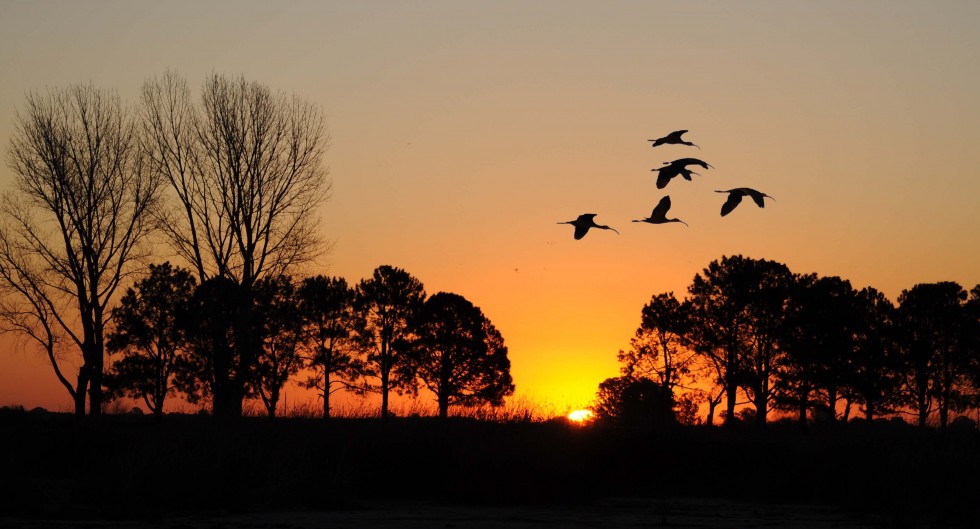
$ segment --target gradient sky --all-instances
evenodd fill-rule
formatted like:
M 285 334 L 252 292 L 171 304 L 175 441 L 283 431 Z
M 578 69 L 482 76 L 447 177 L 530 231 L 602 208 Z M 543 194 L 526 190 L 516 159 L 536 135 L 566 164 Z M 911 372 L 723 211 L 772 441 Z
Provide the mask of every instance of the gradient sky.
M 208 73 L 239 74 L 323 105 L 332 141 L 327 157 L 334 194 L 321 210 L 322 228 L 335 247 L 315 271 L 357 282 L 382 263 L 404 268 L 423 282 L 428 293 L 455 291 L 482 308 L 507 340 L 518 395 L 571 407 L 588 404 L 601 380 L 617 374 L 616 351 L 628 347 L 643 305 L 656 293 L 672 291 L 682 298 L 693 277 L 715 259 L 735 254 L 781 261 L 795 272 L 842 276 L 858 288 L 874 286 L 893 299 L 916 283 L 950 280 L 969 288 L 980 282 L 980 60 L 980 3 L 971 1 L 755 2 L 561 1 L 194 2 L 104 1 L 69 2 L 0 0 L 0 188 L 8 190 L 12 177 L 5 158 L 14 116 L 30 91 L 90 81 L 136 103 L 142 81 L 171 67 L 186 77 L 195 94 Z M 0 403 L 70 410 L 70 400 L 42 358 L 0 337 Z M 679 179 L 657 191 L 652 167 L 686 155 L 700 157 L 715 166 L 690 182 Z M 752 186 L 776 197 L 762 210 L 747 202 L 723 219 L 718 214 L 725 197 L 713 190 Z M 575 242 L 571 226 L 555 224 L 587 212 L 622 232 L 595 231 Z M 658 226 L 629 222 L 646 216 L 665 193 L 674 201 L 670 214 L 689 223 Z M 687 128 L 687 139 L 703 147 L 651 146 L 646 140 Z

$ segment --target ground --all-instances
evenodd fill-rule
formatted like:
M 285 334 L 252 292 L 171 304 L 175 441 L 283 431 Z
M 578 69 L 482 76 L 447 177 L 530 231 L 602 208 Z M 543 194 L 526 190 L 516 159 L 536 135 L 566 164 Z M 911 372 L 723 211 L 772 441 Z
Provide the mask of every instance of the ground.
M 760 506 L 729 501 L 679 498 L 651 500 L 623 498 L 604 500 L 593 504 L 566 506 L 552 505 L 491 507 L 425 503 L 394 502 L 367 504 L 355 508 L 327 511 L 262 512 L 236 515 L 199 515 L 150 520 L 17 520 L 0 518 L 0 527 L 31 529 L 65 529 L 72 528 L 103 529 L 338 529 L 346 528 L 371 529 L 393 528 L 406 529 L 522 529 L 539 528 L 584 529 L 649 528 L 761 529 L 766 528 L 795 529 L 852 529 L 882 527 L 876 520 L 858 520 L 852 515 L 844 515 L 830 508 L 804 505 Z

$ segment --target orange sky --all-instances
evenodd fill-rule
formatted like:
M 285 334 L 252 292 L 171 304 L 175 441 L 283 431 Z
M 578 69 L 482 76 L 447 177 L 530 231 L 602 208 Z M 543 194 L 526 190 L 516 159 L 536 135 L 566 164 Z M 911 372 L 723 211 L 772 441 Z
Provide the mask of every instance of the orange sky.
M 980 174 L 980 62 L 980 4 L 973 2 L 594 2 L 558 1 L 520 2 L 19 2 L 0 0 L 0 145 L 8 145 L 14 116 L 28 90 L 92 81 L 135 103 L 143 80 L 174 67 L 196 88 L 208 73 L 240 74 L 322 104 L 333 140 L 327 155 L 334 195 L 322 208 L 322 227 L 335 249 L 314 271 L 343 277 L 354 284 L 382 263 L 404 268 L 423 282 L 428 292 L 455 291 L 480 306 L 505 336 L 518 394 L 571 406 L 587 405 L 601 379 L 617 375 L 616 351 L 627 347 L 645 302 L 659 291 L 683 295 L 693 276 L 715 259 L 735 253 L 785 262 L 794 271 L 843 276 L 856 287 L 874 286 L 893 298 L 916 283 L 953 280 L 968 288 L 980 282 Z M 0 403 L 68 409 L 70 401 L 42 359 L 0 337 Z M 690 182 L 677 179 L 659 191 L 650 169 L 675 158 L 694 155 L 715 166 Z M 752 186 L 776 197 L 763 210 L 744 204 L 724 219 L 717 214 L 725 197 L 712 190 Z M 555 224 L 587 212 L 622 232 L 595 231 L 575 242 L 571 226 Z M 671 215 L 689 223 L 655 226 L 629 222 L 646 216 L 664 193 L 672 197 Z M 651 147 L 646 140 L 682 128 L 703 150 L 678 146 Z M 0 169 L 0 189 L 8 189 L 12 176 L 5 159 Z

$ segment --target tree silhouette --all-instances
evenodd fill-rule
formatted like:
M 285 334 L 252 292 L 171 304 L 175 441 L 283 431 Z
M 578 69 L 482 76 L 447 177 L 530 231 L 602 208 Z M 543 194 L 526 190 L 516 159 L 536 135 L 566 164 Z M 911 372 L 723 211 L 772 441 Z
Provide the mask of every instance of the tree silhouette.
M 132 118 L 114 93 L 87 85 L 77 85 L 64 89 L 54 89 L 45 94 L 29 93 L 24 111 L 15 117 L 15 130 L 8 146 L 8 163 L 14 174 L 13 189 L 5 193 L 0 208 L 0 317 L 5 329 L 15 331 L 44 349 L 58 379 L 72 397 L 76 415 L 84 415 L 87 391 L 90 414 L 100 415 L 103 402 L 104 335 L 109 306 L 121 281 L 131 272 L 131 265 L 145 254 L 144 240 L 151 229 L 150 214 L 157 203 L 159 181 L 154 172 L 145 170 Z M 78 366 L 74 381 L 69 380 L 71 366 Z
M 306 325 L 305 316 L 300 308 L 299 296 L 292 280 L 289 276 L 282 275 L 273 277 L 265 277 L 256 282 L 254 292 L 256 306 L 254 311 L 260 324 L 261 347 L 256 361 L 254 388 L 264 405 L 269 416 L 275 418 L 282 389 L 291 376 L 296 374 L 302 366 L 301 345 L 305 340 Z
M 256 357 L 250 355 L 257 350 L 253 347 L 239 347 L 237 341 L 244 333 L 236 328 L 242 320 L 241 313 L 249 301 L 240 285 L 228 278 L 214 277 L 200 284 L 192 297 L 188 316 L 182 325 L 188 340 L 187 369 L 178 373 L 176 380 L 179 389 L 187 395 L 189 402 L 194 403 L 210 398 L 214 415 L 224 417 L 241 417 L 243 399 L 251 393 L 251 383 L 254 378 Z
M 941 282 L 926 284 L 918 284 L 900 294 L 898 312 L 899 330 L 905 364 L 907 402 L 913 406 L 917 413 L 919 426 L 925 427 L 929 413 L 938 409 L 940 427 L 944 428 L 948 425 L 950 408 L 955 408 L 957 402 L 964 398 L 964 393 L 969 383 L 968 377 L 971 359 L 969 353 L 970 331 L 975 329 L 969 322 L 969 314 L 966 306 L 967 292 L 956 282 Z
M 604 380 L 599 386 L 595 403 L 592 407 L 596 415 L 597 420 L 632 426 L 661 427 L 674 423 L 674 403 L 668 390 L 653 380 L 643 377 L 622 376 Z
M 775 353 L 775 341 L 781 321 L 779 317 L 790 273 L 785 266 L 771 261 L 757 260 L 738 255 L 724 257 L 719 261 L 712 261 L 701 274 L 697 274 L 689 288 L 692 323 L 691 344 L 698 353 L 706 358 L 724 388 L 726 401 L 725 425 L 733 424 L 739 388 L 746 388 L 757 408 L 757 420 L 764 424 L 768 402 L 771 397 L 770 385 Z
M 975 408 L 980 408 L 980 284 L 974 286 L 971 290 L 969 299 L 965 307 L 967 314 L 967 330 L 966 335 L 968 339 L 965 345 L 967 348 L 970 359 L 969 365 L 970 377 L 972 384 L 972 397 L 968 404 Z
M 382 395 L 381 416 L 388 417 L 389 392 L 410 389 L 415 378 L 407 357 L 407 341 L 410 337 L 411 330 L 410 326 L 425 299 L 425 293 L 422 283 L 402 269 L 383 264 L 375 269 L 371 278 L 362 280 L 356 288 L 355 309 L 366 325 L 360 330 L 358 339 L 366 348 L 365 375 L 378 379 L 378 385 L 367 385 L 364 390 L 377 391 Z
M 754 406 L 756 423 L 761 426 L 767 423 L 769 404 L 774 398 L 773 390 L 775 371 L 779 364 L 781 353 L 778 346 L 779 338 L 785 330 L 784 308 L 793 280 L 793 275 L 785 264 L 763 259 L 742 261 L 749 281 L 747 285 L 749 301 L 747 305 L 748 322 L 743 340 L 745 354 L 742 369 L 743 386 Z
M 824 401 L 823 409 L 832 422 L 836 417 L 836 404 L 846 369 L 841 369 L 852 361 L 854 329 L 856 318 L 856 293 L 847 281 L 835 276 L 819 277 L 815 274 L 796 275 L 786 303 L 784 332 L 780 334 L 779 345 L 783 354 L 779 362 L 777 398 L 782 407 L 796 410 L 799 424 L 806 429 L 807 414 L 814 402 L 815 392 L 823 389 Z
M 680 403 L 682 399 L 677 390 L 685 390 L 684 402 L 689 401 L 693 404 L 701 400 L 701 390 L 694 390 L 694 384 L 698 381 L 697 373 L 702 369 L 699 364 L 700 356 L 687 345 L 691 328 L 690 305 L 677 300 L 672 292 L 654 295 L 641 311 L 641 324 L 631 341 L 631 350 L 620 351 L 617 358 L 622 365 L 621 370 L 624 376 L 637 376 L 651 379 L 670 392 L 673 401 Z
M 181 324 L 186 318 L 191 296 L 195 288 L 195 280 L 189 271 L 166 263 L 150 266 L 148 276 L 138 281 L 134 288 L 128 288 L 118 307 L 112 311 L 114 324 L 107 336 L 107 347 L 111 354 L 122 355 L 112 365 L 106 377 L 106 385 L 113 390 L 143 401 L 158 419 L 162 416 L 166 397 L 172 393 L 174 388 L 173 377 L 180 367 L 181 355 L 185 345 Z
M 363 336 L 364 323 L 363 316 L 353 310 L 354 292 L 343 278 L 319 275 L 303 279 L 299 289 L 300 308 L 306 323 L 305 342 L 307 365 L 314 373 L 303 385 L 308 388 L 314 388 L 319 391 L 323 400 L 323 418 L 330 417 L 330 394 L 341 389 L 350 389 L 363 372 L 364 364 L 357 356 L 357 352 L 364 349 L 363 345 L 356 343 L 357 336 Z
M 855 320 L 852 322 L 854 331 L 854 348 L 846 366 L 844 377 L 845 383 L 844 390 L 846 398 L 864 406 L 865 418 L 869 422 L 875 419 L 878 414 L 890 412 L 893 406 L 898 403 L 898 390 L 900 378 L 894 323 L 895 315 L 895 306 L 882 293 L 871 287 L 866 287 L 856 294 Z
M 509 370 L 510 364 L 501 335 L 478 307 L 457 294 L 439 292 L 425 301 L 414 324 L 415 335 L 411 342 L 411 359 L 412 369 L 425 386 L 436 395 L 440 417 L 447 418 L 449 405 L 475 405 L 483 403 L 502 405 L 504 397 L 513 393 L 514 389 Z
M 213 277 L 227 278 L 241 286 L 242 304 L 233 327 L 236 347 L 250 349 L 237 354 L 242 359 L 258 359 L 262 338 L 253 334 L 262 327 L 254 308 L 253 285 L 261 278 L 290 273 L 297 266 L 311 261 L 326 248 L 319 235 L 313 210 L 328 197 L 329 183 L 322 162 L 328 140 L 320 108 L 298 97 L 276 94 L 260 83 L 211 74 L 203 84 L 200 105 L 193 104 L 185 81 L 172 71 L 146 82 L 143 87 L 142 136 L 154 173 L 163 175 L 170 184 L 172 208 L 165 211 L 160 223 L 173 249 L 193 267 L 202 283 Z M 225 405 L 223 401 L 215 401 L 215 414 L 239 413 L 242 403 Z

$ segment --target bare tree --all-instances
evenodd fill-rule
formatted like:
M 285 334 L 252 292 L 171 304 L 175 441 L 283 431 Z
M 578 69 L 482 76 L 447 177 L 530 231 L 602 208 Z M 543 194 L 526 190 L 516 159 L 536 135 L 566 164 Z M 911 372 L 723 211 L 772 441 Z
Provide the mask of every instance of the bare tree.
M 133 121 L 116 94 L 87 85 L 28 94 L 25 110 L 15 117 L 15 132 L 8 146 L 8 164 L 15 174 L 13 189 L 6 191 L 0 204 L 0 284 L 3 290 L 0 313 L 5 329 L 14 331 L 43 348 L 58 378 L 74 400 L 76 414 L 84 415 L 87 392 L 90 414 L 99 415 L 103 398 L 104 335 L 108 305 L 133 264 L 145 255 L 144 241 L 151 229 L 150 218 L 158 196 L 159 182 L 154 173 L 145 171 Z
M 247 287 L 262 276 L 284 274 L 297 265 L 307 263 L 324 250 L 312 212 L 329 195 L 330 186 L 322 160 L 329 141 L 320 107 L 295 96 L 278 95 L 259 83 L 212 74 L 203 85 L 200 106 L 194 105 L 185 81 L 172 71 L 146 82 L 143 89 L 143 133 L 152 168 L 170 182 L 173 209 L 167 210 L 163 225 L 174 249 L 192 264 L 202 281 L 214 276 L 226 276 Z
M 322 161 L 328 142 L 320 107 L 295 96 L 273 93 L 266 85 L 214 74 L 203 83 L 200 106 L 193 103 L 185 81 L 172 71 L 146 82 L 143 89 L 142 130 L 152 170 L 170 182 L 172 208 L 163 213 L 161 223 L 174 250 L 192 265 L 202 283 L 212 277 L 226 277 L 242 287 L 243 307 L 234 326 L 236 347 L 244 349 L 242 359 L 257 358 L 261 340 L 253 331 L 261 326 L 253 309 L 253 286 L 258 279 L 286 274 L 317 257 L 327 247 L 318 234 L 314 210 L 328 197 L 330 186 Z M 237 415 L 241 405 L 234 405 L 228 410 L 215 408 L 215 414 Z

